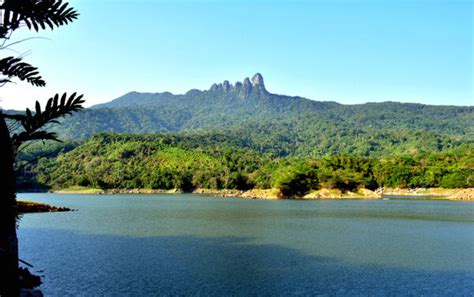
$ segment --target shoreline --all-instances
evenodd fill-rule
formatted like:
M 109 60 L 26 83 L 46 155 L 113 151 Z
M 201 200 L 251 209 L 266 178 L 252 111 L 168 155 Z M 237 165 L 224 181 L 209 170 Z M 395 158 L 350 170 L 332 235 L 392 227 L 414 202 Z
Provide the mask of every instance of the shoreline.
M 230 189 L 216 190 L 218 189 L 203 189 L 199 188 L 192 191 L 185 191 L 178 189 L 165 190 L 161 189 L 97 189 L 81 187 L 73 187 L 71 188 L 56 190 L 50 190 L 49 193 L 66 194 L 101 194 L 105 195 L 122 194 L 181 194 L 185 193 L 211 195 L 217 197 L 232 197 L 248 199 L 273 199 L 318 200 L 322 199 L 326 200 L 343 199 L 381 199 L 385 196 L 433 196 L 441 199 L 470 201 L 474 200 L 474 188 L 460 189 L 424 188 L 417 188 L 413 189 L 403 188 L 397 188 L 393 189 L 389 188 L 372 191 L 364 188 L 360 189 L 356 192 L 343 192 L 337 189 L 323 189 L 311 192 L 303 196 L 285 196 L 277 189 L 254 189 L 246 191 Z
M 429 196 L 438 197 L 439 199 L 452 200 L 470 201 L 474 201 L 474 188 L 460 188 L 454 189 L 432 188 L 416 188 L 412 189 L 402 188 L 395 188 L 393 189 L 389 188 L 384 191 L 384 196 Z
M 245 191 L 232 189 L 206 189 L 200 188 L 189 191 L 185 191 L 178 189 L 165 190 L 161 189 L 96 189 L 88 188 L 75 187 L 71 188 L 56 190 L 50 190 L 49 193 L 64 194 L 96 194 L 103 195 L 126 194 L 190 194 L 211 195 L 217 197 L 231 197 L 249 199 L 268 199 L 273 200 L 284 199 L 305 200 L 328 199 L 379 199 L 384 197 L 373 191 L 366 189 L 361 189 L 357 192 L 343 192 L 337 189 L 323 189 L 311 192 L 303 196 L 285 196 L 277 189 L 254 189 Z
M 21 200 L 17 200 L 16 209 L 19 214 L 33 213 L 52 212 L 61 212 L 76 211 L 73 209 L 71 209 L 67 207 L 61 207 L 53 206 L 43 203 L 29 201 Z

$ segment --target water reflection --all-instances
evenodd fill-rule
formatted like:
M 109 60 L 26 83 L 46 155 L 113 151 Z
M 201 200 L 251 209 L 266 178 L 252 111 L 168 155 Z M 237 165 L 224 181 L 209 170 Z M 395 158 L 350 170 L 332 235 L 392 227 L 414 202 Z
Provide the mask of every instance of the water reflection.
M 474 224 L 474 203 L 442 201 L 360 200 L 330 201 L 273 201 L 218 198 L 188 195 L 119 195 L 113 196 L 83 195 L 24 194 L 22 198 L 80 209 L 76 212 L 24 215 L 19 228 L 21 256 L 45 272 L 44 290 L 49 295 L 151 295 L 159 293 L 173 295 L 249 295 L 264 294 L 285 295 L 290 293 L 308 295 L 320 294 L 327 295 L 467 295 L 474 290 Z
M 40 269 L 44 269 L 45 279 L 43 290 L 49 296 L 80 295 L 154 295 L 158 294 L 175 295 L 276 295 L 298 294 L 309 295 L 422 295 L 466 296 L 474 291 L 474 277 L 472 273 L 414 270 L 402 269 L 386 266 L 368 265 L 364 266 L 350 265 L 334 258 L 310 256 L 303 254 L 296 250 L 272 244 L 254 245 L 251 238 L 232 237 L 207 238 L 188 236 L 141 237 L 95 235 L 59 230 L 30 229 L 21 231 L 21 240 L 23 244 L 23 254 Z M 42 242 L 40 246 L 34 242 Z

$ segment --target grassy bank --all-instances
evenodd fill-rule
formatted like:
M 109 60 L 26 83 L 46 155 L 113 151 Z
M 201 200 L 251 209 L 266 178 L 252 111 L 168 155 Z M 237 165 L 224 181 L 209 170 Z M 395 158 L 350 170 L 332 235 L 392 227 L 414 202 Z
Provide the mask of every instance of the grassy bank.
M 49 192 L 64 194 L 104 194 L 105 192 L 104 190 L 97 188 L 91 188 L 79 186 L 72 186 L 74 187 L 70 187 L 63 189 L 52 190 Z

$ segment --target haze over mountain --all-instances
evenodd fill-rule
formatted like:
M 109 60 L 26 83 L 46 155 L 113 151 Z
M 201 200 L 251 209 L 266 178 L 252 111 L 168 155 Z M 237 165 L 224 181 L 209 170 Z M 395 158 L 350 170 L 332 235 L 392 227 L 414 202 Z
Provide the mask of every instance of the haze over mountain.
M 266 89 L 262 75 L 257 73 L 251 79 L 246 78 L 241 82 L 232 84 L 227 81 L 212 85 L 209 89 L 204 91 L 193 89 L 184 94 L 130 92 L 110 102 L 93 106 L 71 117 L 65 119 L 63 123 L 56 131 L 63 137 L 71 139 L 86 138 L 100 132 L 141 133 L 167 133 L 190 132 L 211 135 L 219 134 L 231 142 L 242 142 L 240 146 L 249 146 L 261 151 L 270 151 L 285 155 L 289 154 L 322 155 L 329 153 L 353 153 L 365 155 L 378 154 L 395 147 L 401 151 L 417 149 L 440 149 L 473 141 L 474 107 L 437 106 L 391 102 L 344 105 L 335 102 L 315 101 L 304 98 L 273 94 Z

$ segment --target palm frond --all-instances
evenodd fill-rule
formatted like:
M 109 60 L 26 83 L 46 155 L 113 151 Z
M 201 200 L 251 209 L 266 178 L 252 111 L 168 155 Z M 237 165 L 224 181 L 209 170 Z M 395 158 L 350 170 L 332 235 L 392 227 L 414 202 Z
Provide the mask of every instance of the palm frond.
M 5 38 L 9 32 L 16 29 L 22 24 L 24 24 L 31 30 L 39 31 L 40 29 L 45 30 L 48 26 L 51 30 L 55 27 L 65 25 L 77 18 L 79 14 L 74 8 L 70 7 L 67 2 L 63 4 L 62 0 L 4 0 L 0 7 L 3 16 L 0 31 L 0 38 Z
M 58 123 L 58 119 L 77 111 L 83 109 L 82 102 L 84 104 L 83 95 L 78 95 L 74 93 L 68 97 L 65 92 L 61 97 L 57 94 L 53 97 L 49 99 L 43 111 L 39 102 L 36 102 L 34 114 L 30 109 L 27 108 L 25 114 L 7 115 L 3 115 L 4 117 L 21 122 L 22 128 L 22 132 L 13 134 L 11 138 L 14 151 L 17 151 L 21 144 L 28 141 L 39 140 L 54 140 L 59 141 L 56 136 L 56 134 L 42 130 L 47 124 Z
M 4 77 L 0 79 L 0 84 L 4 84 L 8 82 L 11 82 L 11 78 L 16 77 L 23 81 L 26 81 L 32 85 L 41 87 L 46 85 L 45 81 L 42 78 L 36 68 L 27 63 L 23 62 L 21 58 L 7 57 L 0 60 L 0 72 Z

